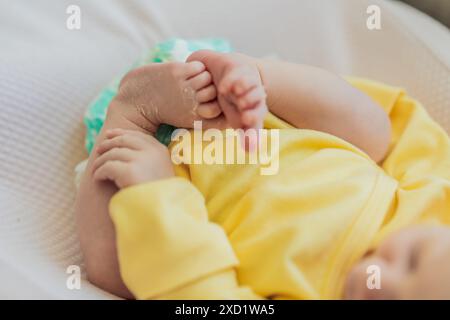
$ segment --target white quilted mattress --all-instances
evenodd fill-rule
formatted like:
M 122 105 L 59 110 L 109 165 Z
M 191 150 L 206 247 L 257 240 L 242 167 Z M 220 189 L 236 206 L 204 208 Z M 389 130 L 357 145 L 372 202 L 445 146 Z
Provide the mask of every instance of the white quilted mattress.
M 259 56 L 276 54 L 279 58 L 321 66 L 339 73 L 363 76 L 404 87 L 424 104 L 436 120 L 450 132 L 450 35 L 448 30 L 413 9 L 384 1 L 348 0 L 235 0 L 219 1 L 197 0 L 124 1 L 76 0 L 82 11 L 81 30 L 71 31 L 66 29 L 66 9 L 73 1 L 28 0 L 0 0 L 0 294 L 0 298 L 82 299 L 114 298 L 83 280 L 80 290 L 68 290 L 66 268 L 71 265 L 82 265 L 73 215 L 74 187 L 74 165 L 84 158 L 82 116 L 86 106 L 109 80 L 129 66 L 146 49 L 171 35 L 186 37 L 220 36 L 229 39 L 237 50 Z M 366 6 L 376 3 L 382 7 L 382 30 L 370 32 L 366 27 Z

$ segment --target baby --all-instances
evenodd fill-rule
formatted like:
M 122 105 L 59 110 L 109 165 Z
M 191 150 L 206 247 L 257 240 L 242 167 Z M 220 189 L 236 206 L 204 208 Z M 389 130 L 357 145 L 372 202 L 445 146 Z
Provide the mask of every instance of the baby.
M 450 263 L 450 250 L 437 250 L 433 243 L 442 242 L 449 248 L 449 229 L 423 226 L 404 231 L 385 241 L 388 235 L 402 227 L 429 220 L 443 224 L 450 223 L 449 149 L 448 137 L 437 128 L 429 126 L 431 120 L 408 97 L 393 89 L 369 82 L 355 80 L 348 82 L 328 72 L 314 67 L 202 50 L 191 55 L 185 63 L 152 64 L 133 70 L 123 78 L 118 94 L 109 107 L 107 117 L 81 182 L 76 205 L 81 244 L 89 279 L 98 286 L 122 297 L 145 299 L 245 299 L 274 298 L 289 299 L 342 298 L 379 298 L 450 297 L 450 284 L 442 285 L 438 292 L 430 287 L 439 284 L 438 273 L 430 272 L 430 263 Z M 255 166 L 193 165 L 174 166 L 168 149 L 153 137 L 162 123 L 190 129 L 195 121 L 202 121 L 203 128 L 261 128 L 280 129 L 280 173 L 270 177 L 259 176 Z M 420 165 L 404 155 L 423 143 L 410 132 L 403 134 L 408 123 L 425 123 L 441 142 L 436 148 L 443 157 L 435 157 L 431 167 L 418 155 Z M 381 268 L 382 287 L 371 291 L 367 286 L 366 268 L 371 264 Z M 427 184 L 427 190 L 421 195 L 411 193 Z M 383 163 L 383 170 L 375 163 Z

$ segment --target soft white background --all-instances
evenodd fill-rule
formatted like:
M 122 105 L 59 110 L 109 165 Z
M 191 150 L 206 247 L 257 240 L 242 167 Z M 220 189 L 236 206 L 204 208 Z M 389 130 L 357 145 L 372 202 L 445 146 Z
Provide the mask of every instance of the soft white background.
M 126 69 L 147 49 L 171 35 L 190 37 L 220 36 L 231 40 L 236 49 L 257 56 L 273 55 L 296 62 L 317 65 L 339 73 L 363 76 L 405 87 L 428 108 L 437 121 L 450 130 L 450 35 L 446 29 L 411 9 L 395 7 L 384 1 L 346 0 L 195 0 L 111 1 L 89 0 L 0 0 L 0 298 L 106 298 L 110 297 L 84 281 L 80 291 L 67 291 L 65 270 L 69 264 L 82 265 L 73 214 L 74 187 L 73 182 L 73 166 L 84 158 L 82 116 L 87 105 L 114 76 Z M 382 31 L 369 31 L 366 27 L 366 9 L 369 3 L 382 5 Z M 66 30 L 66 9 L 69 4 L 78 4 L 82 11 L 82 28 L 78 31 Z

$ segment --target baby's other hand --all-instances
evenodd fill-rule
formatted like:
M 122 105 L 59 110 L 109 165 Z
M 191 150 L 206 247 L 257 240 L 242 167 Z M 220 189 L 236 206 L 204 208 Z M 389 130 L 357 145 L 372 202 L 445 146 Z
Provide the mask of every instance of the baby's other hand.
M 118 129 L 113 129 L 106 132 L 106 138 L 97 148 L 98 156 L 93 165 L 94 178 L 101 181 L 108 180 L 113 181 L 120 189 L 147 182 L 166 178 L 174 176 L 173 166 L 170 157 L 168 149 L 160 143 L 152 136 L 138 131 Z

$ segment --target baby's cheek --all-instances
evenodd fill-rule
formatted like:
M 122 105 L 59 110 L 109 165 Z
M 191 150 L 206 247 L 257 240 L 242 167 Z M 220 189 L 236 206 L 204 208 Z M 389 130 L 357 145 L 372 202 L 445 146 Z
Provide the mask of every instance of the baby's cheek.
M 417 271 L 411 276 L 411 280 L 409 286 L 405 288 L 405 296 L 409 299 L 450 299 L 450 248 L 445 248 L 442 246 L 433 254 L 424 257 L 418 263 L 419 267 Z
M 362 283 L 363 278 L 363 274 L 359 267 L 354 267 L 347 277 L 344 289 L 344 299 L 348 299 L 352 300 L 357 299 L 361 299 L 361 296 L 363 296 L 363 292 L 361 291 L 365 290 L 359 285 Z
M 351 299 L 362 300 L 397 299 L 401 282 L 405 275 L 401 271 L 394 268 L 383 260 L 375 256 L 371 256 L 363 260 L 352 269 L 348 276 L 345 288 L 345 299 Z

